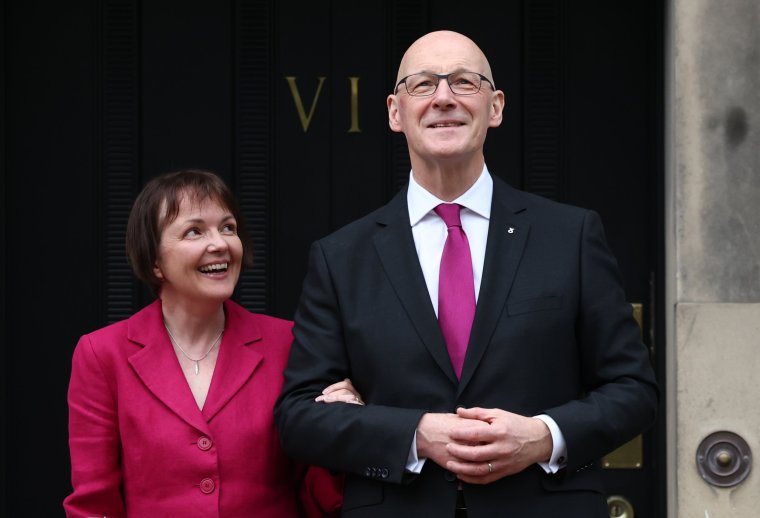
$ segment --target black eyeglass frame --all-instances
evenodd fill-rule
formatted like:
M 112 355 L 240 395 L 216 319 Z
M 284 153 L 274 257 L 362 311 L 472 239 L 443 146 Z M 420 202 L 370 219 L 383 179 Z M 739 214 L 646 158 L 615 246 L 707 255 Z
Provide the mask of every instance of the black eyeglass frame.
M 445 79 L 453 95 L 465 96 L 474 95 L 480 92 L 482 88 L 482 82 L 485 80 L 494 92 L 496 90 L 491 80 L 484 75 L 480 73 L 468 71 L 456 71 L 446 74 L 438 74 L 423 72 L 419 72 L 407 75 L 398 82 L 394 89 L 394 95 L 398 94 L 398 89 L 401 84 L 405 84 L 405 89 L 410 96 L 415 97 L 425 97 L 434 95 L 440 83 L 440 79 Z M 469 73 L 478 75 L 481 81 L 477 91 L 470 93 L 458 93 L 453 90 L 450 80 L 450 75 L 459 74 L 461 73 Z M 423 74 L 436 77 L 438 80 L 433 91 L 428 94 L 413 94 L 407 89 L 406 81 L 408 78 L 419 74 Z

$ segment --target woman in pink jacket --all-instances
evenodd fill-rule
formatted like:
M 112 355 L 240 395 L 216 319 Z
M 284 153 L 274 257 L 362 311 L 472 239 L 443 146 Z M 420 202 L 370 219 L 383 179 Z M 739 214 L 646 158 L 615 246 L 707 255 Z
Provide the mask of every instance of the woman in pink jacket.
M 127 229 L 127 253 L 136 276 L 151 287 L 159 298 L 130 318 L 83 336 L 75 349 L 69 393 L 69 423 L 73 492 L 63 501 L 67 516 L 74 517 L 288 517 L 337 515 L 341 503 L 342 481 L 320 469 L 299 465 L 284 457 L 273 422 L 272 409 L 280 388 L 291 340 L 291 322 L 249 312 L 230 300 L 243 265 L 251 264 L 252 252 L 236 202 L 224 182 L 212 173 L 187 169 L 150 180 L 134 203 Z M 348 380 L 329 387 L 330 401 L 362 403 Z

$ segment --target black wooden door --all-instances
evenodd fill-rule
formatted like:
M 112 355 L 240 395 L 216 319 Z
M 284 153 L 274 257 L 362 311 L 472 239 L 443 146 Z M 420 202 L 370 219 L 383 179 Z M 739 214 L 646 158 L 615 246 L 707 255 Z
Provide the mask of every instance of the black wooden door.
M 662 382 L 664 355 L 656 348 L 663 334 L 658 316 L 661 284 L 662 9 L 659 2 L 570 2 L 550 0 L 484 2 L 393 0 L 299 2 L 238 0 L 224 2 L 111 0 L 93 1 L 6 0 L 3 75 L 5 209 L 3 223 L 5 375 L 7 398 L 4 408 L 8 515 L 56 516 L 69 487 L 65 396 L 72 350 L 80 334 L 129 315 L 149 299 L 133 280 L 123 250 L 124 227 L 132 198 L 148 178 L 183 166 L 216 170 L 232 184 L 241 201 L 256 243 L 256 268 L 244 274 L 236 297 L 250 309 L 291 318 L 298 297 L 310 242 L 385 203 L 407 179 L 409 168 L 404 139 L 388 130 L 385 97 L 392 88 L 398 62 L 408 43 L 429 30 L 447 27 L 472 36 L 489 56 L 497 86 L 507 93 L 504 124 L 489 134 L 485 157 L 490 170 L 515 186 L 600 212 L 623 273 L 629 300 L 643 304 L 645 336 Z M 609 493 L 628 497 L 639 516 L 664 516 L 664 423 L 645 436 L 642 467 L 605 470 Z

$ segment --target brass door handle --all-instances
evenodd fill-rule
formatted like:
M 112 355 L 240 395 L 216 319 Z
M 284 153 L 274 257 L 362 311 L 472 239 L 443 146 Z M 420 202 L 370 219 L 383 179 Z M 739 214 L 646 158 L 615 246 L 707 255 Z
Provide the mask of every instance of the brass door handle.
M 607 498 L 608 509 L 610 518 L 634 518 L 634 509 L 630 501 L 622 495 L 612 495 Z

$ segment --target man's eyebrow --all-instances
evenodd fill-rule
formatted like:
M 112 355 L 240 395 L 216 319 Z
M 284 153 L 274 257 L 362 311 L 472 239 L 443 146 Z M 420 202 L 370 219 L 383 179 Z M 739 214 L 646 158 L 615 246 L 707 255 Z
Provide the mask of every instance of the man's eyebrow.
M 409 74 L 407 75 L 412 75 L 416 73 L 424 73 L 438 75 L 446 75 L 454 73 L 463 72 L 471 72 L 472 70 L 468 68 L 463 66 L 459 66 L 450 71 L 445 74 L 438 74 L 434 72 L 429 69 L 424 69 L 420 71 Z

